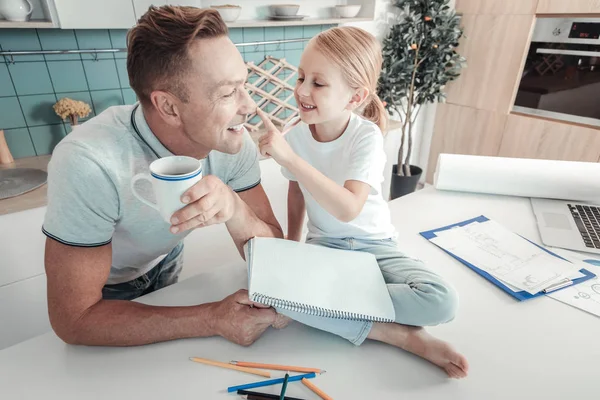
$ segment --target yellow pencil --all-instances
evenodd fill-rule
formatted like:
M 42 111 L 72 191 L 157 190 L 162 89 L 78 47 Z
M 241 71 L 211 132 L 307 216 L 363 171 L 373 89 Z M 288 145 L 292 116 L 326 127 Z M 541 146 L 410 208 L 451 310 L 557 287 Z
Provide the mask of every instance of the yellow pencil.
M 203 363 L 203 364 L 215 366 L 238 371 L 270 378 L 271 376 L 270 372 L 258 370 L 259 369 L 247 368 L 243 367 L 234 365 L 227 363 L 210 360 L 196 357 L 191 357 L 190 360 L 199 363 Z
M 306 386 L 310 389 L 316 394 L 320 397 L 325 400 L 333 400 L 333 398 L 324 393 L 322 390 L 315 386 L 315 385 L 305 378 L 304 378 L 300 381 Z
M 256 363 L 252 362 L 236 361 L 230 361 L 231 364 L 243 367 L 247 367 L 265 369 L 277 370 L 297 372 L 306 373 L 315 372 L 313 373 L 321 374 L 325 372 L 324 370 L 313 368 L 302 367 L 281 365 L 269 364 Z

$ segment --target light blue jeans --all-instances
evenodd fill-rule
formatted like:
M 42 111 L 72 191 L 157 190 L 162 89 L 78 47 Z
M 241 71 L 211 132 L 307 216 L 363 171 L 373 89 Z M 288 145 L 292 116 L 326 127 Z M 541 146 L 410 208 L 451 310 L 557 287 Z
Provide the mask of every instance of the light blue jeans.
M 403 325 L 420 326 L 430 326 L 448 322 L 453 319 L 458 305 L 458 299 L 456 291 L 439 276 L 427 268 L 423 262 L 418 260 L 409 258 L 398 249 L 398 242 L 392 239 L 376 240 L 361 240 L 350 238 L 341 239 L 329 238 L 308 238 L 307 243 L 331 248 L 367 252 L 373 254 L 376 258 L 384 278 L 395 309 L 395 322 Z M 341 336 L 356 345 L 360 345 L 367 337 L 372 327 L 373 322 L 336 319 L 309 315 L 278 308 L 278 312 L 306 325 Z

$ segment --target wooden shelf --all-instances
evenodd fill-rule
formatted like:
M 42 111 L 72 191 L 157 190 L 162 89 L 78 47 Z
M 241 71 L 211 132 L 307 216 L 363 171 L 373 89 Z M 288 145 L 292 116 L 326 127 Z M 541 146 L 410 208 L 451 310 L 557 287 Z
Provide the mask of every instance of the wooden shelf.
M 0 20 L 0 28 L 53 28 L 55 27 L 53 22 L 45 20 L 32 20 L 24 22 L 15 22 L 3 20 Z
M 228 27 L 233 28 L 263 27 L 290 26 L 324 25 L 331 24 L 341 24 L 351 22 L 356 22 L 373 21 L 373 18 L 361 17 L 354 18 L 337 18 L 315 19 L 308 19 L 292 21 L 283 21 L 264 19 L 266 20 L 241 20 L 227 23 Z

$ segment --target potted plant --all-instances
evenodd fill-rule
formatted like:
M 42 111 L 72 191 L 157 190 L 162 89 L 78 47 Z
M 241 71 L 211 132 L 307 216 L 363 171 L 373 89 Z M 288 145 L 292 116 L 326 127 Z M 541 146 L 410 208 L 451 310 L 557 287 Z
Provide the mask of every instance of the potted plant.
M 60 99 L 54 104 L 53 108 L 55 112 L 62 120 L 66 120 L 68 117 L 72 128 L 78 124 L 78 118 L 84 118 L 88 116 L 91 112 L 90 106 L 86 103 L 82 101 L 74 100 L 66 97 Z
M 443 91 L 446 84 L 459 76 L 461 68 L 466 66 L 465 59 L 454 50 L 463 34 L 460 24 L 460 18 L 448 4 L 450 0 L 393 0 L 393 5 L 397 10 L 395 17 L 396 22 L 383 42 L 383 65 L 378 88 L 378 93 L 388 111 L 401 121 L 401 142 L 398 154 L 398 160 L 393 169 L 391 182 L 390 195 L 393 199 L 415 191 L 422 172 L 422 168 L 409 164 L 413 148 L 413 128 L 420 110 L 424 104 L 445 101 L 445 95 Z

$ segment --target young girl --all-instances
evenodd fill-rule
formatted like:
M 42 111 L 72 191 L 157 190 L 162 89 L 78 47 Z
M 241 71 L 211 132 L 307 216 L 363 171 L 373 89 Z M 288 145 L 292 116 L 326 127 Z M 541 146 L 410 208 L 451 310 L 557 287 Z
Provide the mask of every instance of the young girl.
M 388 343 L 423 357 L 444 369 L 450 377 L 461 378 L 467 376 L 468 362 L 448 344 L 429 335 L 421 326 L 441 324 L 452 320 L 457 306 L 457 295 L 451 287 L 421 262 L 408 257 L 398 250 L 388 206 L 381 193 L 385 160 L 382 131 L 385 127 L 386 113 L 376 93 L 377 82 L 382 63 L 381 48 L 376 39 L 364 30 L 353 27 L 338 27 L 323 32 L 312 39 L 301 57 L 295 93 L 301 121 L 292 121 L 289 126 L 295 125 L 284 137 L 259 109 L 259 113 L 269 131 L 259 141 L 261 154 L 272 156 L 282 167 L 282 172 L 290 181 L 288 195 L 288 239 L 300 241 L 305 211 L 308 215 L 308 243 L 334 248 L 373 253 L 377 259 L 395 308 L 395 324 L 376 323 L 325 318 L 282 310 L 278 311 L 302 323 L 339 335 L 359 346 L 367 338 Z

